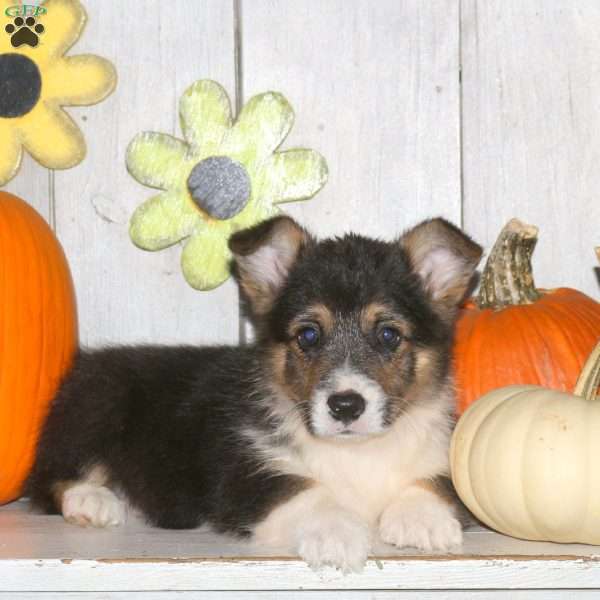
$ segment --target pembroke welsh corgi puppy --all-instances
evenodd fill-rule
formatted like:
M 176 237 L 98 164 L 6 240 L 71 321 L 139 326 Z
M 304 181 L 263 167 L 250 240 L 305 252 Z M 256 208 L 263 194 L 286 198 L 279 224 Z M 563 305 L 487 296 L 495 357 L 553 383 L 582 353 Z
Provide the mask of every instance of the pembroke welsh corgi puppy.
M 391 243 L 354 235 L 317 241 L 292 219 L 281 215 L 230 237 L 233 269 L 257 333 L 255 343 L 241 347 L 119 347 L 80 352 L 53 403 L 39 443 L 28 490 L 34 506 L 48 512 L 61 512 L 70 523 L 102 527 L 123 523 L 127 504 L 140 511 L 151 524 L 167 528 L 194 528 L 205 523 L 219 531 L 253 538 L 255 542 L 300 554 L 311 566 L 332 565 L 346 571 L 362 569 L 375 535 L 393 545 L 443 551 L 461 543 L 462 533 L 455 504 L 444 490 L 448 472 L 448 451 L 454 411 L 451 358 L 454 322 L 481 255 L 481 247 L 443 218 L 424 221 Z

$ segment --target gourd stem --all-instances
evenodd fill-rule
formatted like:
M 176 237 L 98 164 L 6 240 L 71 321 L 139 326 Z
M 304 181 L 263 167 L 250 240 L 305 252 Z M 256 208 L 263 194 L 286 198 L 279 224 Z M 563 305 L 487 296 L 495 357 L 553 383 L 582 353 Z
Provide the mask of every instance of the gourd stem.
M 511 219 L 503 228 L 489 255 L 481 277 L 479 292 L 476 301 L 479 308 L 487 308 L 500 309 L 506 306 L 528 304 L 535 302 L 541 295 L 535 287 L 531 262 L 531 257 L 538 238 L 538 231 L 537 227 L 523 223 L 517 219 Z
M 575 386 L 574 395 L 582 397 L 587 400 L 594 400 L 597 396 L 597 391 L 600 384 L 600 340 L 590 355 L 585 364 Z

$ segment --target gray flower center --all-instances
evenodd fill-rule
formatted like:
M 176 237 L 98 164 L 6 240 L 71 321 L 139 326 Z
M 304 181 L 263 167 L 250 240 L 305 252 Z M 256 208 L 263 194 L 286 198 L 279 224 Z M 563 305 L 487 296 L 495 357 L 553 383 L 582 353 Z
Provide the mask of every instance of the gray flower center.
M 0 118 L 13 118 L 22 116 L 30 112 L 39 100 L 41 89 L 41 74 L 36 64 L 26 56 L 14 53 L 0 54 Z
M 251 188 L 251 182 L 247 172 L 241 164 L 225 156 L 208 157 L 195 165 L 187 181 L 187 187 L 195 203 L 204 211 L 214 218 L 223 220 L 232 218 L 244 208 L 250 198 Z

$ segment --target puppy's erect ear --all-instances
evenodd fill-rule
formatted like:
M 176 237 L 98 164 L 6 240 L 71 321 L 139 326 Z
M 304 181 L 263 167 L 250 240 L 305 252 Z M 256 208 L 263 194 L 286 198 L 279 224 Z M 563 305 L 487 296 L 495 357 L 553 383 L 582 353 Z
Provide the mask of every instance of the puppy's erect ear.
M 251 228 L 237 232 L 229 238 L 229 247 L 234 256 L 235 273 L 242 289 L 250 303 L 254 314 L 261 315 L 269 311 L 301 249 L 309 240 L 309 234 L 292 219 L 286 216 L 278 216 L 263 222 Z
M 427 292 L 435 304 L 444 310 L 451 310 L 457 307 L 467 291 L 477 265 L 482 255 L 482 248 L 455 226 L 442 218 L 425 221 L 405 233 L 400 239 L 400 243 L 408 254 L 414 271 L 419 275 Z

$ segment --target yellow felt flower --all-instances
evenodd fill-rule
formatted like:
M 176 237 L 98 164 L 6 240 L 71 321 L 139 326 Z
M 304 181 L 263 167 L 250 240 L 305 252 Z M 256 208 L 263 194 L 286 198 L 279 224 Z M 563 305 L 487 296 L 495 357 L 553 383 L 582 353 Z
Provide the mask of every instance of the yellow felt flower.
M 319 191 L 327 179 L 327 168 L 324 158 L 313 150 L 299 148 L 275 153 L 292 127 L 294 115 L 291 107 L 281 94 L 269 92 L 253 97 L 242 109 L 235 124 L 232 120 L 229 100 L 223 88 L 213 81 L 201 80 L 193 84 L 180 99 L 180 121 L 185 142 L 164 133 L 146 132 L 136 135 L 127 149 L 127 166 L 131 174 L 142 184 L 164 190 L 138 207 L 131 219 L 130 236 L 135 244 L 146 250 L 160 250 L 187 238 L 182 253 L 181 263 L 184 276 L 193 288 L 205 290 L 218 286 L 228 278 L 230 255 L 226 242 L 233 232 L 250 226 L 279 212 L 275 204 L 309 198 Z
M 86 105 L 98 102 L 107 96 L 116 86 L 116 73 L 111 63 L 100 57 L 92 55 L 64 56 L 65 52 L 78 40 L 86 21 L 86 14 L 78 0 L 47 0 L 42 4 L 32 1 L 30 5 L 12 0 L 0 0 L 0 186 L 15 176 L 20 164 L 23 146 L 39 163 L 49 168 L 60 169 L 74 166 L 84 158 L 86 149 L 83 135 L 75 123 L 60 107 L 70 105 Z

